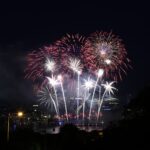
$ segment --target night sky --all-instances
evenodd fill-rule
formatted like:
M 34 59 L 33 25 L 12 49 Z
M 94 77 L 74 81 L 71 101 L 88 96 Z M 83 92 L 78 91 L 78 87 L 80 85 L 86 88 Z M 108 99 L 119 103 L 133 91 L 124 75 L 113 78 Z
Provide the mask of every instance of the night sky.
M 0 16 L 0 106 L 7 105 L 27 105 L 36 102 L 36 98 L 33 93 L 31 81 L 24 79 L 24 71 L 26 62 L 25 57 L 27 53 L 51 43 L 65 35 L 67 33 L 79 33 L 86 36 L 97 30 L 101 31 L 101 30 L 111 32 L 118 35 L 122 38 L 128 53 L 128 57 L 132 60 L 131 64 L 133 68 L 128 70 L 128 76 L 123 76 L 123 80 L 117 84 L 117 88 L 119 89 L 118 96 L 123 103 L 125 103 L 128 96 L 135 97 L 141 89 L 149 85 L 150 81 L 150 30 L 148 5 L 144 3 L 143 4 L 135 3 L 102 3 L 103 2 L 95 3 L 93 0 L 92 3 L 85 2 L 83 3 L 72 3 L 74 2 L 66 3 L 58 2 L 46 4 L 21 4 L 23 5 L 15 4 L 7 4 L 1 9 Z

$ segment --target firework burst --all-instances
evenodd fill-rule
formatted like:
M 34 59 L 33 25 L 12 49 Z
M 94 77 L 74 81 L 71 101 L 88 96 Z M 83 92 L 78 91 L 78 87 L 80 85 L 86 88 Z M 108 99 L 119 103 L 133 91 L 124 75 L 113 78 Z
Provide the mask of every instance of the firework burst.
M 25 70 L 26 75 L 25 78 L 33 80 L 36 84 L 34 85 L 38 88 L 35 89 L 38 89 L 43 86 L 44 83 L 45 85 L 45 76 L 47 75 L 51 75 L 57 68 L 56 67 L 58 63 L 59 57 L 59 53 L 58 49 L 54 46 L 50 45 L 51 46 L 46 46 L 42 48 L 39 49 L 39 51 L 34 51 L 28 54 L 27 57 L 27 66 Z
M 56 67 L 56 63 L 54 61 L 47 58 L 45 65 L 45 68 L 47 71 L 54 72 L 54 71 Z
M 53 109 L 56 113 L 57 114 L 58 114 L 57 105 L 54 99 L 55 99 L 54 91 L 53 88 L 48 85 L 47 86 L 40 88 L 42 89 L 38 91 L 37 94 L 38 99 L 40 103 L 40 105 L 43 105 L 49 109 L 49 107 L 52 113 L 53 111 Z
M 105 71 L 105 76 L 108 77 L 112 77 L 116 80 L 119 76 L 120 79 L 122 79 L 121 74 L 121 72 L 124 72 L 126 75 L 126 71 L 124 71 L 128 68 L 128 64 L 129 60 L 127 57 L 127 53 L 122 41 L 119 37 L 114 35 L 110 32 L 111 33 L 101 32 L 96 32 L 92 34 L 91 35 L 86 41 L 85 45 L 82 50 L 83 55 L 82 56 L 84 63 L 88 69 L 89 70 L 94 72 L 98 70 L 99 68 L 103 68 Z
M 77 58 L 73 59 L 75 58 L 70 58 L 69 61 L 69 68 L 75 72 L 80 74 L 82 69 L 82 64 L 81 66 L 80 60 L 76 59 Z
M 61 55 L 60 60 L 61 58 L 62 69 L 63 67 L 62 71 L 66 72 L 64 73 L 72 74 L 72 71 L 68 70 L 68 66 L 70 65 L 70 62 L 72 62 L 71 58 L 76 58 L 76 60 L 80 60 L 80 64 L 84 65 L 83 64 L 83 63 L 81 59 L 81 50 L 85 43 L 85 37 L 82 36 L 78 34 L 72 35 L 66 34 L 66 36 L 65 36 L 59 40 L 58 41 L 57 40 L 55 44 L 58 49 L 61 49 L 63 55 Z
M 111 33 L 101 32 L 94 32 L 90 37 L 86 39 L 78 34 L 72 35 L 68 34 L 56 42 L 52 45 L 43 47 L 37 51 L 34 51 L 27 55 L 27 59 L 26 78 L 33 80 L 35 85 L 38 98 L 40 103 L 51 109 L 58 117 L 59 120 L 63 114 L 68 122 L 71 116 L 77 120 L 77 124 L 81 119 L 83 122 L 86 120 L 90 121 L 97 117 L 98 122 L 102 109 L 103 101 L 110 101 L 107 99 L 112 99 L 112 97 L 116 88 L 112 86 L 115 82 L 108 82 L 106 81 L 112 79 L 115 81 L 119 78 L 122 79 L 121 74 L 122 72 L 126 73 L 126 69 L 128 68 L 129 64 L 129 60 L 127 57 L 127 53 L 121 39 Z

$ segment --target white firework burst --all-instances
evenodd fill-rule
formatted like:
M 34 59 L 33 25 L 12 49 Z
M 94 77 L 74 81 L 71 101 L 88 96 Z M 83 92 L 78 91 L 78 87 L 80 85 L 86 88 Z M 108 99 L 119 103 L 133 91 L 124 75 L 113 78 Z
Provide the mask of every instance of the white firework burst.
M 108 92 L 110 96 L 111 93 L 114 94 L 114 91 L 112 90 L 118 90 L 116 88 L 112 86 L 115 82 L 116 81 L 108 82 L 106 80 L 106 83 L 101 85 L 105 88 L 106 92 Z
M 81 62 L 79 59 L 75 58 L 70 58 L 69 61 L 69 68 L 73 70 L 75 72 L 80 74 L 82 69 Z
M 52 60 L 47 58 L 46 60 L 45 67 L 46 71 L 49 71 L 54 72 L 54 71 L 56 67 L 56 63 Z

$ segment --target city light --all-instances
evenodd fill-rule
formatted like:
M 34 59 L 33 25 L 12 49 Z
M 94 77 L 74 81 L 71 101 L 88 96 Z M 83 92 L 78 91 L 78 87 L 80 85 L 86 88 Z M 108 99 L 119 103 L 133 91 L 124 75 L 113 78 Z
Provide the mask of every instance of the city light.
M 19 111 L 17 114 L 18 117 L 22 117 L 23 116 L 23 112 Z

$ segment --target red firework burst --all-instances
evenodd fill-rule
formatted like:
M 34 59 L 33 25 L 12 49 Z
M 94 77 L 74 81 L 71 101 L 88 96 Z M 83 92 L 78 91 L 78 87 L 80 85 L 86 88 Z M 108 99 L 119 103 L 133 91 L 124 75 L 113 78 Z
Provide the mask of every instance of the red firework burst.
M 122 79 L 121 74 L 121 72 L 124 72 L 126 75 L 126 68 L 128 68 L 128 62 L 130 61 L 127 57 L 127 53 L 123 43 L 122 44 L 122 40 L 117 36 L 111 33 L 103 32 L 96 32 L 92 34 L 91 35 L 87 40 L 86 39 L 85 45 L 82 49 L 82 58 L 84 62 L 84 63 L 88 69 L 90 71 L 94 72 L 101 68 L 103 68 L 105 71 L 105 75 L 108 77 L 113 77 L 114 80 L 117 80 L 118 78 Z
M 66 34 L 66 36 L 65 36 L 61 39 L 57 41 L 56 40 L 55 46 L 59 49 L 60 49 L 62 54 L 60 60 L 61 58 L 61 65 L 63 69 L 62 70 L 63 72 L 71 74 L 68 72 L 70 72 L 68 68 L 69 64 L 70 57 L 71 58 L 76 58 L 80 60 L 81 60 L 81 64 L 83 64 L 81 58 L 81 50 L 84 45 L 86 40 L 84 39 L 86 38 L 78 34 L 72 35 Z
M 46 72 L 45 67 L 44 68 L 47 59 L 51 59 L 55 61 L 57 64 L 59 60 L 59 53 L 58 49 L 54 46 L 50 45 L 51 46 L 46 46 L 40 49 L 38 50 L 40 51 L 34 51 L 28 54 L 27 57 L 27 67 L 25 71 L 26 75 L 25 78 L 30 79 L 37 82 L 35 83 L 39 83 L 40 87 L 42 82 L 43 83 L 44 83 L 43 80 L 44 80 L 46 75 L 48 72 Z

